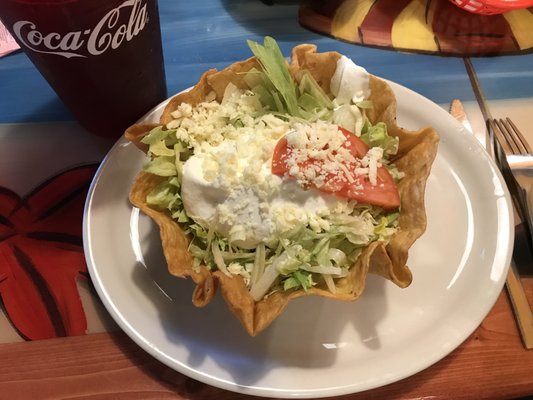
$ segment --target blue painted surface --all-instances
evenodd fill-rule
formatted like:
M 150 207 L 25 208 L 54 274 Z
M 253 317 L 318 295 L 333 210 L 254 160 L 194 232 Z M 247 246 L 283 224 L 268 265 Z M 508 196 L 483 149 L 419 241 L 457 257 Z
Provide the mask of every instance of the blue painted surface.
M 348 56 L 374 74 L 392 80 L 417 92 L 438 103 L 447 103 L 453 98 L 459 98 L 466 101 L 474 99 L 462 59 L 400 53 L 388 50 L 365 47 L 341 42 L 309 31 L 299 26 L 297 18 L 298 6 L 295 1 L 269 6 L 257 0 L 197 0 L 190 2 L 171 0 L 159 0 L 168 90 L 171 94 L 193 85 L 204 70 L 214 67 L 220 69 L 235 61 L 247 58 L 251 55 L 245 39 L 261 40 L 266 34 L 276 38 L 286 55 L 295 44 L 304 42 L 317 44 L 320 51 L 336 50 Z M 23 53 L 19 52 L 0 59 L 0 122 L 51 121 L 72 119 L 71 115 Z M 476 61 L 475 66 L 480 69 L 480 75 L 488 96 L 525 97 L 533 94 L 533 80 L 531 74 L 533 56 L 507 57 Z M 494 80 L 499 71 L 506 71 L 510 74 Z M 513 70 L 520 74 L 512 75 Z
M 485 58 L 473 59 L 472 62 L 485 95 L 489 99 L 501 99 L 533 97 L 533 54 L 517 56 L 508 56 L 493 58 Z

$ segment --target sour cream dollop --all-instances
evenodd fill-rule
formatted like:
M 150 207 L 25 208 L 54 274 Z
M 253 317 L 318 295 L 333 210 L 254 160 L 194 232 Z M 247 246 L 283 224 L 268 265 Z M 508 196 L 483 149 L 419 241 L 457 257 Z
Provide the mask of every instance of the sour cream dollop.
M 362 67 L 357 65 L 350 59 L 343 55 L 342 55 L 337 62 L 336 69 L 330 83 L 330 89 L 338 104 L 348 104 L 351 102 L 356 103 L 369 97 L 370 93 L 369 78 L 368 72 Z

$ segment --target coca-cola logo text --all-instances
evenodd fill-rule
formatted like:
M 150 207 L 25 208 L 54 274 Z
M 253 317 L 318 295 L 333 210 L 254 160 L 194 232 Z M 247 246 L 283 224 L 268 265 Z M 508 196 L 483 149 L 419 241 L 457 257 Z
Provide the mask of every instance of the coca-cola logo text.
M 141 4 L 143 0 L 126 0 L 119 6 L 111 10 L 91 29 L 69 32 L 63 35 L 56 32 L 44 33 L 38 30 L 37 26 L 32 21 L 19 21 L 13 24 L 13 32 L 22 43 L 35 52 L 60 55 L 67 58 L 78 57 L 97 56 L 111 49 L 116 49 L 125 41 L 130 41 L 143 30 L 148 21 L 146 4 Z M 125 11 L 129 8 L 130 14 L 127 23 L 119 24 L 121 12 Z

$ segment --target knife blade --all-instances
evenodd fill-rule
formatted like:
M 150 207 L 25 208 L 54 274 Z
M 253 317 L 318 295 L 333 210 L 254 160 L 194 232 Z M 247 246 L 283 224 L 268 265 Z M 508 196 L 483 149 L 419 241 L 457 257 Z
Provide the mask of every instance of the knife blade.
M 463 125 L 463 127 L 471 133 L 473 133 L 472 127 L 468 119 L 464 108 L 460 100 L 456 99 L 453 99 L 450 105 L 449 112 L 453 117 Z

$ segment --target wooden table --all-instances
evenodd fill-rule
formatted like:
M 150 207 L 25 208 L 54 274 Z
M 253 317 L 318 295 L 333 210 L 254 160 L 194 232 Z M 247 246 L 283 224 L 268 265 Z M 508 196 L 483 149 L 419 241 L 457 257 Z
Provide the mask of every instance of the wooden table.
M 198 0 L 193 3 L 159 0 L 167 76 L 168 92 L 174 93 L 195 83 L 202 71 L 212 67 L 221 68 L 234 61 L 249 57 L 244 41 L 247 37 L 259 41 L 266 33 L 277 38 L 283 51 L 288 52 L 296 43 L 307 42 L 317 43 L 320 51 L 335 50 L 347 55 L 373 73 L 411 88 L 444 107 L 454 98 L 462 99 L 475 132 L 483 139 L 485 132 L 484 118 L 463 58 L 403 53 L 349 44 L 313 33 L 298 25 L 298 2 L 270 2 Z M 250 397 L 215 388 L 196 381 L 172 370 L 150 356 L 117 328 L 88 284 L 81 282 L 78 286 L 87 321 L 87 334 L 31 341 L 25 341 L 0 312 L 0 399 L 55 399 L 59 398 L 126 399 L 242 399 Z M 69 113 L 22 52 L 0 59 L 0 185 L 21 196 L 55 174 L 82 163 L 99 163 L 115 141 L 91 136 L 75 123 Z M 367 392 L 340 397 L 347 399 L 384 398 L 406 399 L 439 398 L 497 399 L 533 396 L 533 351 L 526 351 L 522 346 L 507 294 L 504 289 L 492 310 L 479 327 L 463 344 L 442 360 L 424 371 L 398 382 Z M 533 124 L 530 116 L 533 111 L 533 53 L 529 55 L 468 59 L 477 75 L 486 105 L 496 117 L 511 116 L 533 143 Z M 529 300 L 533 305 L 533 275 L 523 278 Z M 49 157 L 52 150 L 57 151 L 58 157 Z M 23 157 L 31 153 L 31 160 Z
M 244 399 L 253 397 L 229 392 L 206 385 L 185 376 L 167 367 L 147 354 L 121 332 L 114 332 L 13 344 L 0 344 L 0 393 L 7 399 L 106 398 L 121 399 Z M 515 398 L 533 394 L 533 352 L 526 352 L 522 345 L 512 313 L 507 293 L 502 292 L 493 308 L 481 325 L 461 346 L 438 363 L 415 375 L 390 385 L 357 394 L 343 396 L 338 398 L 354 400 L 363 399 L 451 399 L 492 399 Z M 533 278 L 528 278 L 524 280 L 529 301 L 533 304 Z

